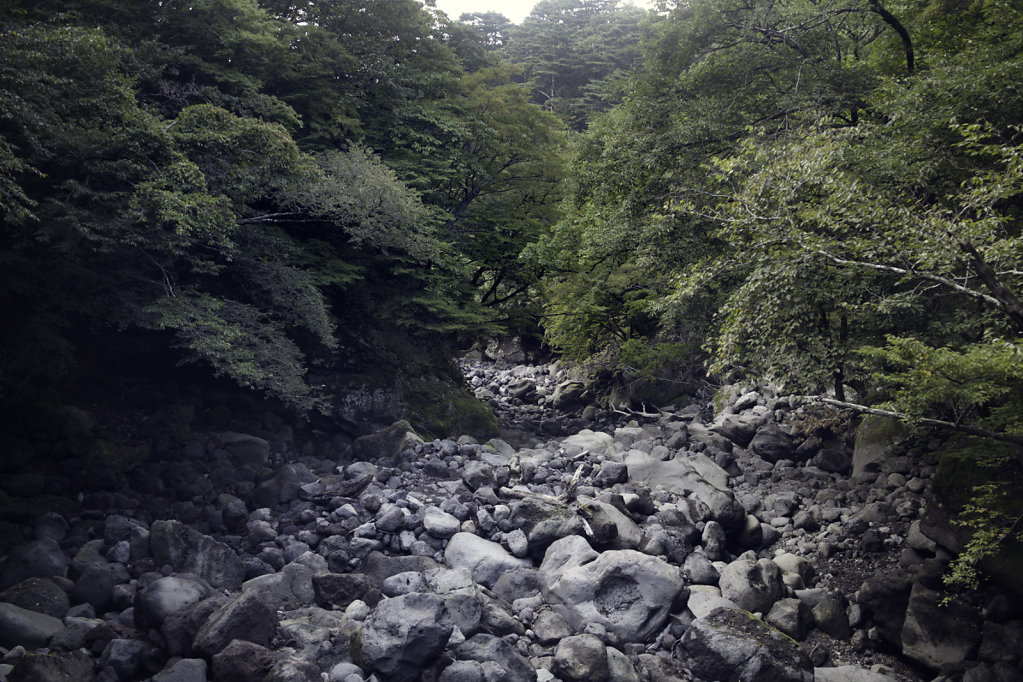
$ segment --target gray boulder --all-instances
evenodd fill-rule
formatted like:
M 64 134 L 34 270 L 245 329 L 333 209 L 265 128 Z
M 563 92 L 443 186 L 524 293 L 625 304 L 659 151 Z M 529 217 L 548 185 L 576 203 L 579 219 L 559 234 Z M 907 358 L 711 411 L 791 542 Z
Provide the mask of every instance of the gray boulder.
M 794 449 L 794 444 L 791 436 L 783 430 L 777 422 L 769 421 L 760 428 L 750 443 L 750 448 L 763 459 L 769 462 L 776 462 L 781 459 L 789 458 L 792 454 Z
M 49 578 L 28 578 L 9 588 L 0 593 L 0 602 L 4 602 L 61 619 L 67 614 L 70 604 L 68 593 Z
M 736 604 L 742 609 L 752 612 L 767 612 L 771 607 L 785 592 L 780 568 L 773 561 L 766 559 L 755 560 L 755 555 L 748 553 L 726 566 L 722 571 L 718 583 L 723 596 Z
M 538 572 L 542 591 L 552 604 L 560 605 L 566 618 L 579 631 L 588 624 L 596 623 L 615 633 L 625 641 L 640 642 L 650 638 L 663 626 L 669 613 L 688 598 L 681 569 L 660 559 L 631 550 L 608 551 L 598 555 L 581 536 L 569 536 L 554 543 L 547 552 Z
M 913 586 L 901 634 L 903 654 L 932 669 L 939 669 L 943 664 L 955 663 L 969 658 L 979 643 L 981 634 L 981 619 L 974 610 L 956 600 L 945 606 L 941 605 L 943 595 L 918 583 Z
M 710 431 L 724 437 L 743 448 L 747 448 L 756 434 L 760 419 L 751 415 L 725 415 L 720 417 L 709 427 Z
M 537 678 L 536 672 L 528 660 L 518 653 L 513 646 L 504 639 L 483 633 L 479 633 L 452 648 L 456 659 L 480 662 L 483 666 L 487 682 L 534 682 Z
M 85 649 L 79 649 L 71 652 L 39 654 L 30 653 L 20 658 L 6 678 L 8 682 L 91 682 L 97 678 L 94 669 L 94 660 Z
M 344 573 L 324 573 L 311 576 L 316 603 L 325 608 L 336 608 L 343 609 L 357 599 L 362 599 L 372 587 L 371 580 L 362 574 Z
M 423 521 L 423 525 L 425 529 L 431 536 L 442 539 L 447 539 L 459 532 L 461 524 L 458 518 L 436 507 L 428 507 L 424 514 Z
M 192 607 L 168 616 L 163 623 L 161 630 L 164 637 L 167 653 L 172 656 L 189 657 L 193 656 L 193 644 L 200 629 L 210 616 L 228 602 L 227 598 L 221 594 L 217 593 Z
M 134 606 L 135 623 L 140 627 L 146 629 L 161 626 L 168 617 L 192 608 L 212 594 L 212 588 L 202 579 L 186 575 L 173 575 L 156 580 L 138 593 Z
M 912 583 L 905 576 L 889 575 L 867 579 L 854 596 L 866 617 L 872 620 L 882 639 L 895 646 L 902 646 L 902 631 Z
M 554 407 L 561 410 L 571 410 L 580 407 L 584 404 L 584 399 L 585 385 L 581 382 L 569 380 L 561 383 L 556 386 L 552 396 L 551 401 Z
M 48 537 L 43 538 L 18 545 L 12 549 L 0 566 L 0 589 L 6 589 L 28 578 L 47 578 L 66 575 L 69 562 L 56 541 Z
M 240 587 L 245 575 L 245 568 L 242 561 L 230 547 L 175 520 L 163 520 L 152 523 L 150 530 L 150 544 L 153 557 L 158 565 L 170 565 L 177 573 L 193 573 L 204 579 L 214 588 L 234 591 Z
M 147 657 L 152 647 L 144 642 L 138 640 L 121 638 L 114 638 L 107 645 L 102 652 L 99 663 L 102 668 L 112 670 L 118 680 L 134 680 L 142 678 L 146 669 Z
M 564 638 L 558 644 L 554 652 L 553 670 L 556 675 L 566 682 L 605 682 L 609 675 L 608 662 L 606 648 L 602 641 L 594 635 L 584 634 Z
M 243 592 L 251 593 L 271 610 L 296 607 L 309 604 L 315 601 L 316 593 L 313 580 L 316 574 L 327 574 L 327 563 L 324 558 L 312 552 L 307 551 L 284 567 L 280 572 L 255 577 L 245 582 L 242 587 Z
M 867 669 L 851 665 L 847 665 L 829 668 L 814 668 L 814 682 L 896 682 L 895 678 Z
M 71 573 L 76 582 L 69 596 L 74 604 L 89 603 L 99 612 L 107 611 L 113 604 L 113 590 L 115 586 L 128 582 L 130 575 L 125 565 L 117 562 L 110 562 L 100 554 L 104 544 L 102 540 L 94 540 L 83 546 L 73 560 Z
M 444 669 L 439 678 L 439 682 L 486 682 L 485 672 L 482 663 L 475 661 L 454 661 Z
M 434 661 L 444 649 L 453 631 L 453 626 L 443 598 L 433 594 L 411 593 L 394 598 L 382 600 L 353 639 L 352 644 L 354 660 L 365 670 L 375 672 L 382 678 L 396 682 L 412 682 L 418 679 L 423 668 Z
M 152 678 L 152 682 L 207 682 L 207 662 L 202 659 L 188 658 L 190 659 L 180 659 L 168 665 Z
M 46 646 L 51 637 L 63 631 L 65 627 L 61 620 L 45 614 L 29 610 L 7 603 L 0 603 L 0 647 L 11 648 L 20 645 L 28 649 L 34 649 Z
M 289 463 L 279 468 L 272 477 L 260 483 L 253 494 L 253 501 L 259 507 L 271 507 L 281 504 L 286 504 L 298 498 L 304 485 L 316 482 L 319 478 L 310 471 L 306 465 L 299 463 Z
M 783 598 L 774 603 L 765 619 L 767 623 L 795 640 L 804 640 L 813 623 L 813 615 L 809 606 L 795 598 Z
M 372 434 L 365 435 L 355 440 L 352 445 L 352 452 L 358 459 L 373 460 L 380 458 L 396 459 L 407 445 L 422 443 L 422 439 L 418 437 L 409 422 L 402 420 Z
M 530 555 L 536 559 L 542 558 L 544 553 L 553 542 L 568 535 L 582 535 L 585 531 L 585 525 L 582 519 L 572 510 L 535 499 L 528 498 L 514 502 L 511 506 L 510 522 L 514 526 L 523 530 L 527 537 Z
M 852 474 L 854 478 L 866 472 L 880 471 L 883 462 L 894 454 L 894 452 L 909 434 L 909 428 L 899 420 L 881 416 L 867 416 L 862 419 L 856 430 L 854 450 L 852 458 Z
M 445 548 L 444 561 L 449 567 L 467 569 L 476 581 L 491 588 L 505 572 L 518 568 L 532 568 L 532 563 L 527 559 L 521 559 L 513 556 L 499 544 L 466 532 L 460 532 L 452 536 Z
M 267 440 L 248 434 L 228 431 L 216 435 L 220 443 L 232 456 L 235 461 L 240 464 L 253 464 L 259 466 L 266 466 L 270 456 L 270 444 Z
M 614 445 L 614 437 L 608 433 L 584 429 L 566 438 L 560 444 L 562 449 L 570 456 L 574 456 L 586 451 L 596 455 L 601 455 L 610 451 Z
M 561 614 L 555 611 L 546 609 L 537 614 L 531 626 L 535 637 L 541 644 L 548 645 L 555 644 L 559 641 L 572 635 L 572 628 Z
M 745 611 L 721 608 L 713 611 L 706 617 L 695 620 L 673 649 L 673 657 L 684 667 L 701 679 L 741 682 L 814 682 L 814 673 L 812 663 L 807 655 L 797 643 Z
M 212 658 L 213 678 L 219 682 L 251 682 L 255 680 L 264 680 L 273 663 L 273 652 L 263 646 L 245 640 L 233 640 Z
M 710 585 L 717 585 L 719 578 L 719 573 L 707 555 L 701 550 L 692 552 L 686 559 L 683 568 L 691 583 L 695 584 Z
M 265 646 L 269 643 L 276 629 L 277 622 L 275 613 L 252 590 L 241 594 L 213 612 L 198 631 L 193 646 L 195 651 L 209 658 L 221 651 L 233 640 L 242 640 Z

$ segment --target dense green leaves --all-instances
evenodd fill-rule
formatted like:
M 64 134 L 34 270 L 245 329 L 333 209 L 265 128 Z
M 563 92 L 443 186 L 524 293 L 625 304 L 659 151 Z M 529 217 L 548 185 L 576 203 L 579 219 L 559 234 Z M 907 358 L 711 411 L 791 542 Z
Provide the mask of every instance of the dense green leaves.
M 552 221 L 559 174 L 560 124 L 533 105 L 488 52 L 487 38 L 468 25 L 456 27 L 415 1 L 304 3 L 210 0 L 183 4 L 83 0 L 72 3 L 8 3 L 0 21 L 0 184 L 3 339 L 4 361 L 0 389 L 8 394 L 60 378 L 82 342 L 98 345 L 118 334 L 129 334 L 138 343 L 182 349 L 180 357 L 300 408 L 324 407 L 329 396 L 305 378 L 313 361 L 324 372 L 435 372 L 466 337 L 496 331 L 501 308 L 529 291 L 537 276 L 518 266 L 518 252 Z

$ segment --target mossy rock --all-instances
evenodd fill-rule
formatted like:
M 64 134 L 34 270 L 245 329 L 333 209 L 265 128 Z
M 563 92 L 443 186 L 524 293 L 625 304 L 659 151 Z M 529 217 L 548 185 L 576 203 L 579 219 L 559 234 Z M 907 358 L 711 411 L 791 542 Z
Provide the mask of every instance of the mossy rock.
M 479 440 L 486 440 L 499 434 L 498 422 L 492 410 L 470 393 L 467 387 L 438 379 L 416 379 L 406 383 L 406 406 L 408 419 L 418 432 L 426 436 L 443 437 L 469 435 Z
M 130 471 L 147 460 L 150 453 L 149 447 L 145 445 L 125 445 L 102 439 L 96 439 L 92 443 L 88 454 L 85 459 L 84 468 L 87 473 L 105 472 L 117 480 L 121 480 Z
M 863 418 L 856 430 L 853 458 L 853 476 L 857 476 L 865 472 L 880 471 L 885 461 L 902 453 L 906 441 L 910 434 L 910 429 L 901 421 L 893 418 L 870 415 Z

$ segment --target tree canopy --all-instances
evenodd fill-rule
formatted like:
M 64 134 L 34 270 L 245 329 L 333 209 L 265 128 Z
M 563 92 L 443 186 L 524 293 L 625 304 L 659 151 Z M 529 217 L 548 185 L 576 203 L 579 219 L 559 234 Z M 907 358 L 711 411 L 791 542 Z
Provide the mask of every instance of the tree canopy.
M 179 349 L 178 356 L 304 410 L 327 407 L 331 393 L 323 377 L 382 365 L 394 372 L 441 372 L 456 347 L 499 328 L 539 276 L 516 261 L 523 246 L 556 221 L 562 135 L 560 122 L 529 102 L 512 69 L 491 55 L 491 37 L 409 0 L 362 3 L 211 0 L 182 4 L 83 0 L 71 3 L 7 3 L 0 18 L 0 249 L 4 327 L 0 390 L 8 397 L 58 382 L 74 366 L 76 349 L 129 333 L 137 342 Z

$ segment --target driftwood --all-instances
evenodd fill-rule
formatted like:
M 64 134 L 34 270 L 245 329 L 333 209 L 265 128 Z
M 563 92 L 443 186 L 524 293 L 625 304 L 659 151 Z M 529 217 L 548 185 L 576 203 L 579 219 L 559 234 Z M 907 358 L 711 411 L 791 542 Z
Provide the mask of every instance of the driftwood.
M 615 413 L 631 417 L 640 417 L 650 419 L 660 419 L 665 413 L 661 411 L 655 414 L 643 411 L 637 411 L 627 408 L 617 407 L 610 403 L 611 410 Z
M 534 499 L 549 504 L 560 506 L 565 506 L 567 503 L 575 500 L 575 490 L 582 475 L 586 463 L 580 463 L 564 492 L 556 496 L 549 495 L 527 491 L 513 489 L 508 487 L 502 487 L 497 491 L 501 496 L 519 499 Z M 588 450 L 576 456 L 576 458 L 588 454 Z

